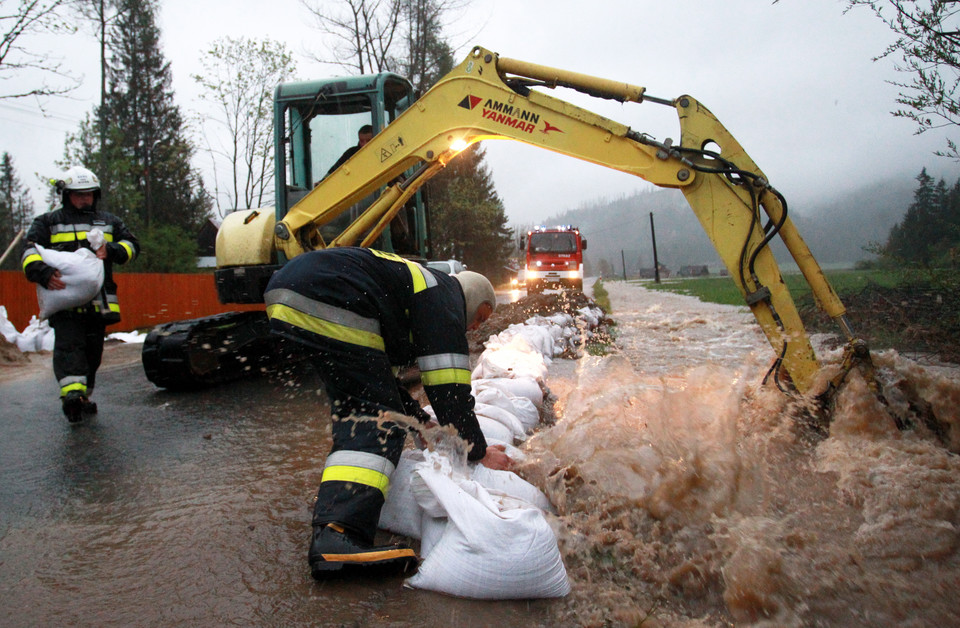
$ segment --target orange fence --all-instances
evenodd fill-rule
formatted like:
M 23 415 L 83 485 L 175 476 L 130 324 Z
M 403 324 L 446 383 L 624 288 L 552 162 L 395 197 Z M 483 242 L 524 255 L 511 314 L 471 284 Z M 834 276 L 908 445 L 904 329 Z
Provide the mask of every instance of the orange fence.
M 113 276 L 117 284 L 122 318 L 121 322 L 108 328 L 110 332 L 150 328 L 158 324 L 179 320 L 195 318 L 230 311 L 263 309 L 263 305 L 223 305 L 218 301 L 213 274 L 118 273 Z M 15 271 L 0 271 L 0 305 L 5 306 L 8 318 L 20 332 L 39 311 L 36 295 L 36 285 L 26 280 L 22 272 Z

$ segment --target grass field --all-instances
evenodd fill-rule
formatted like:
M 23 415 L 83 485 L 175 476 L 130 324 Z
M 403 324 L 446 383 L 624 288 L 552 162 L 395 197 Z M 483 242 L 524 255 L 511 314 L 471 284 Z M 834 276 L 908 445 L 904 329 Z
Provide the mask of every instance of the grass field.
M 729 277 L 715 276 L 706 277 L 666 279 L 657 284 L 648 280 L 634 280 L 650 290 L 662 290 L 697 297 L 704 301 L 732 305 L 745 305 L 744 300 L 733 280 Z M 839 270 L 837 271 L 825 271 L 828 280 L 840 295 L 859 292 L 871 284 L 894 288 L 901 280 L 900 274 L 889 271 L 867 270 Z M 784 279 L 794 299 L 800 299 L 810 293 L 810 288 L 801 274 L 797 273 L 784 274 Z

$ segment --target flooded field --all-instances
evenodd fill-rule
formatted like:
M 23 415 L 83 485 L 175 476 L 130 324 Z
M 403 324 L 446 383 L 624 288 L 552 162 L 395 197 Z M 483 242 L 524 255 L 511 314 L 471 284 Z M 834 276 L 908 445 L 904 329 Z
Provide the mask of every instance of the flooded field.
M 172 394 L 157 390 L 144 379 L 135 350 L 105 366 L 98 387 L 99 417 L 74 429 L 59 415 L 52 375 L 46 370 L 0 380 L 0 597 L 8 626 L 134 626 L 255 625 L 375 626 L 943 626 L 959 624 L 960 461 L 924 428 L 900 433 L 862 383 L 854 379 L 840 398 L 829 439 L 811 439 L 795 429 L 795 409 L 781 392 L 759 386 L 773 355 L 748 312 L 618 283 L 608 284 L 621 351 L 610 356 L 554 361 L 547 376 L 557 422 L 526 441 L 522 475 L 543 489 L 559 510 L 552 520 L 574 592 L 562 600 L 479 602 L 404 588 L 402 579 L 318 584 L 311 579 L 305 562 L 311 506 L 330 439 L 329 409 L 316 377 L 299 370 L 197 393 Z M 960 384 L 955 371 L 925 368 L 886 352 L 876 359 L 888 377 L 906 379 L 957 433 Z

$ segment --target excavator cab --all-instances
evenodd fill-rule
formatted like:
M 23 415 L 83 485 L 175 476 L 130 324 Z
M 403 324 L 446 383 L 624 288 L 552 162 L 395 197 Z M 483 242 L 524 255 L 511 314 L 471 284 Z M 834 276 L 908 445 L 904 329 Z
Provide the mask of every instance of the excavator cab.
M 276 89 L 274 100 L 275 204 L 273 208 L 240 210 L 225 217 L 217 236 L 217 269 L 215 276 L 219 300 L 223 303 L 249 304 L 262 302 L 263 292 L 271 276 L 286 260 L 284 253 L 273 247 L 274 229 L 309 192 L 328 176 L 331 168 L 349 148 L 357 146 L 360 127 L 370 125 L 375 136 L 415 101 L 410 81 L 391 72 L 369 75 L 280 84 Z M 408 199 L 404 206 L 370 246 L 416 259 L 428 259 L 429 236 L 425 202 L 418 191 Z M 356 200 L 336 215 L 318 225 L 312 236 L 326 247 L 351 226 L 381 193 L 377 190 Z M 346 173 L 352 172 L 349 159 L 339 167 Z
M 414 101 L 411 83 L 392 72 L 380 74 L 286 84 L 277 87 L 275 95 L 275 113 L 276 182 L 277 198 L 275 215 L 278 222 L 314 187 L 330 174 L 347 151 L 357 148 L 359 129 L 369 125 L 375 135 L 404 111 Z M 428 240 L 423 199 L 418 192 L 378 238 L 375 248 L 413 257 L 426 257 Z M 342 213 L 319 228 L 319 236 L 328 243 L 350 226 L 377 199 L 378 191 L 355 203 Z

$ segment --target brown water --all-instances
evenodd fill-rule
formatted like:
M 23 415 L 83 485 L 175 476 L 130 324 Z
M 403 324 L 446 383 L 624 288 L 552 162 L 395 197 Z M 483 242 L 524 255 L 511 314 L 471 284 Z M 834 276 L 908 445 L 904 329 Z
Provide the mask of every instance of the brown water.
M 154 390 L 135 362 L 105 367 L 99 380 L 101 416 L 79 429 L 70 429 L 42 391 L 53 388 L 50 374 L 0 383 L 0 597 L 6 626 L 165 626 L 224 625 L 423 626 L 716 626 L 937 626 L 958 625 L 960 461 L 924 428 L 901 433 L 856 377 L 840 397 L 829 439 L 798 437 L 788 399 L 758 385 L 773 355 L 747 312 L 615 283 L 608 285 L 623 351 L 615 356 L 554 361 L 548 377 L 557 423 L 527 441 L 523 475 L 543 488 L 559 510 L 554 524 L 574 591 L 566 600 L 478 602 L 403 588 L 401 580 L 318 583 L 311 580 L 305 558 L 312 502 L 330 440 L 329 409 L 314 377 L 299 371 L 198 393 L 172 395 Z M 960 389 L 956 370 L 926 368 L 890 352 L 876 358 L 888 381 L 908 381 L 957 435 Z M 824 350 L 828 363 L 840 356 Z
M 883 407 L 856 376 L 840 396 L 829 439 L 819 441 L 796 429 L 786 396 L 758 386 L 773 356 L 746 309 L 702 304 L 695 300 L 617 284 L 607 285 L 624 350 L 619 356 L 582 359 L 564 376 L 550 375 L 559 423 L 530 440 L 526 448 L 536 456 L 523 473 L 544 487 L 560 511 L 556 526 L 575 591 L 561 614 L 572 623 L 588 625 L 668 625 L 871 626 L 886 625 L 941 626 L 960 624 L 960 557 L 957 552 L 960 497 L 960 460 L 925 429 L 899 432 Z M 876 358 L 887 382 L 910 381 L 956 435 L 960 428 L 960 381 L 955 370 L 925 368 L 890 352 Z M 828 363 L 840 356 L 824 351 Z

